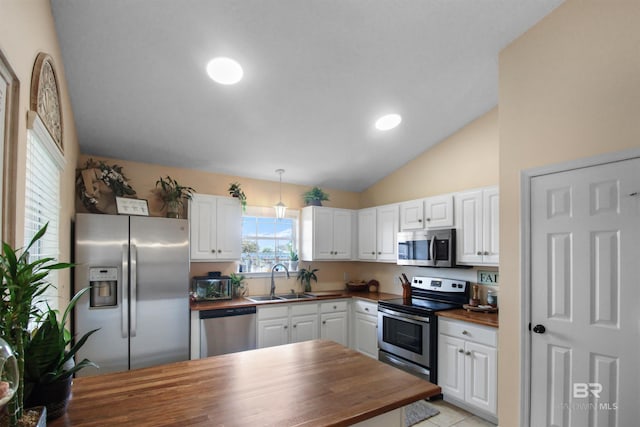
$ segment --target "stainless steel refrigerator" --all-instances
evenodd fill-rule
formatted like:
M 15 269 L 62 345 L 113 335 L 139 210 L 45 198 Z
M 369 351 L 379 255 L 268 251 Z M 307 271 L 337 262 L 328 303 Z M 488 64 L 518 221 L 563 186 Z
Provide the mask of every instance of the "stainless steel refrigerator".
M 122 371 L 189 359 L 189 230 L 187 220 L 163 218 L 91 214 L 77 214 L 75 224 L 75 255 L 74 290 L 91 287 L 77 303 L 74 312 L 74 330 L 77 337 L 88 331 L 99 328 L 76 354 L 77 361 L 87 358 L 100 366 L 99 370 L 89 367 L 78 372 L 80 376 Z

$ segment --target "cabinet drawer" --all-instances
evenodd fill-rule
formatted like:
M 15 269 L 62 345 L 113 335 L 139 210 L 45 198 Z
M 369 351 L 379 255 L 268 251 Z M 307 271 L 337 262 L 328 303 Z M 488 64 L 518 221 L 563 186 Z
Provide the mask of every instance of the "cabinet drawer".
M 376 315 L 377 317 L 377 307 L 378 307 L 376 303 L 365 301 L 357 299 L 354 299 L 354 305 L 356 312 L 359 312 L 365 314 L 372 315 Z
M 257 316 L 258 320 L 280 318 L 284 318 L 288 317 L 288 307 L 285 303 L 277 307 L 258 307 L 257 312 Z
M 450 336 L 476 342 L 497 348 L 497 331 L 495 328 L 474 324 L 467 322 L 447 319 L 439 318 L 439 333 L 446 334 Z
M 346 311 L 347 309 L 347 301 L 345 300 L 337 300 L 335 301 L 321 303 L 321 310 L 320 308 L 321 313 L 327 313 L 341 311 Z
M 291 316 L 301 315 L 318 314 L 318 303 L 292 303 L 291 306 Z

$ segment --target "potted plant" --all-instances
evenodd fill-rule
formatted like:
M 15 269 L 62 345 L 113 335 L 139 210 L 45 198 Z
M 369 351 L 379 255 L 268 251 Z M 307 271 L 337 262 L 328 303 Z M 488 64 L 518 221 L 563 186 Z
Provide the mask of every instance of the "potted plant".
M 246 196 L 242 189 L 241 188 L 241 184 L 237 182 L 235 182 L 230 184 L 228 191 L 231 196 L 239 199 L 241 203 L 243 211 L 246 211 Z
M 291 248 L 290 249 L 290 253 L 289 270 L 293 271 L 297 270 L 298 266 L 299 258 L 297 252 Z
M 322 206 L 322 201 L 329 201 L 329 195 L 320 188 L 316 186 L 303 194 L 303 200 L 307 206 Z
M 233 290 L 233 296 L 238 297 L 243 296 L 246 292 L 246 287 L 244 283 L 245 276 L 241 274 L 232 273 L 229 275 L 231 283 Z
M 303 286 L 305 292 L 311 292 L 311 280 L 318 281 L 317 277 L 315 273 L 319 270 L 317 269 L 312 269 L 310 263 L 307 268 L 302 268 L 298 271 L 297 280 L 300 281 Z
M 30 321 L 37 320 L 40 312 L 36 305 L 44 300 L 43 295 L 50 284 L 46 279 L 50 270 L 55 270 L 71 267 L 69 263 L 59 263 L 50 258 L 43 258 L 31 262 L 29 258 L 29 252 L 32 247 L 46 232 L 47 224 L 35 234 L 24 250 L 16 250 L 10 247 L 7 243 L 3 243 L 3 252 L 0 256 L 0 293 L 2 297 L 0 301 L 0 337 L 9 343 L 15 352 L 18 364 L 19 387 L 9 403 L 9 426 L 16 426 L 19 420 L 23 417 L 24 407 L 25 348 L 31 338 L 28 329 Z
M 74 373 L 88 366 L 99 367 L 87 359 L 75 363 L 73 357 L 86 341 L 98 328 L 88 332 L 79 339 L 67 350 L 68 346 L 72 343 L 72 336 L 65 326 L 69 314 L 81 296 L 91 288 L 85 288 L 77 293 L 71 300 L 63 314 L 62 319 L 58 322 L 56 311 L 47 306 L 46 310 L 37 322 L 38 326 L 32 333 L 29 340 L 25 346 L 24 383 L 25 381 L 24 398 L 27 406 L 35 406 L 42 405 L 47 407 L 47 420 L 51 420 L 62 416 L 66 411 L 70 397 L 72 377 Z
M 183 203 L 185 199 L 191 199 L 192 193 L 196 191 L 192 187 L 180 185 L 177 181 L 169 176 L 165 178 L 160 177 L 160 178 L 156 183 L 156 193 L 163 202 L 163 206 L 162 207 L 167 209 L 167 214 L 165 215 L 169 218 L 181 218 L 183 215 Z

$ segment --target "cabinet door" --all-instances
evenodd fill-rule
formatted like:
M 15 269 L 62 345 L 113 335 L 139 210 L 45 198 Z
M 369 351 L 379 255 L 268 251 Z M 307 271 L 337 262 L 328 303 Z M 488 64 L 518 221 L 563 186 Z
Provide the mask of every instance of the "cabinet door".
M 495 348 L 472 342 L 466 342 L 465 353 L 465 382 L 466 384 L 465 397 L 466 402 L 491 413 L 495 415 L 497 411 L 497 353 Z
M 499 193 L 497 188 L 485 190 L 483 194 L 483 263 L 494 264 L 499 264 Z
M 409 201 L 400 204 L 400 226 L 401 230 L 421 229 L 424 228 L 424 224 L 423 220 L 424 216 L 424 203 L 423 198 L 419 200 Z
M 385 261 L 396 262 L 397 258 L 397 236 L 399 229 L 399 209 L 398 205 L 391 205 L 377 208 L 376 215 L 376 247 L 377 251 L 376 256 L 378 261 Z
M 309 315 L 291 316 L 291 337 L 290 342 L 292 343 L 317 339 L 319 334 L 318 321 L 318 316 L 317 315 Z
M 358 259 L 365 260 L 376 260 L 376 235 L 377 237 L 376 228 L 377 225 L 376 220 L 376 209 L 373 208 L 358 210 Z
M 347 312 L 336 312 L 334 313 L 322 314 L 321 319 L 321 339 L 328 339 L 348 347 L 348 333 Z
M 479 190 L 456 194 L 455 199 L 455 210 L 457 233 L 456 252 L 457 250 L 457 262 L 471 264 L 482 264 L 483 260 L 482 233 L 482 191 Z
M 339 259 L 348 260 L 352 258 L 352 231 L 353 211 L 340 209 L 333 212 L 333 253 L 332 259 Z
M 463 401 L 465 397 L 465 357 L 464 353 L 465 345 L 465 341 L 461 339 L 452 337 L 444 334 L 439 334 L 438 349 L 438 384 L 442 389 L 444 395 L 453 397 Z
M 231 260 L 236 260 L 241 258 L 241 225 L 242 217 L 241 204 L 237 198 L 218 198 L 217 203 L 217 211 L 216 228 L 217 240 L 216 247 L 218 259 Z
M 424 221 L 426 228 L 453 227 L 454 223 L 454 217 L 453 213 L 454 209 L 453 202 L 453 195 L 447 194 L 448 195 L 437 196 L 426 198 L 424 201 Z
M 324 208 L 317 208 L 313 207 L 313 236 L 312 236 L 314 247 L 313 259 L 333 259 L 333 235 L 334 237 L 333 229 L 334 215 L 332 209 Z
M 189 202 L 190 246 L 191 260 L 211 260 L 216 258 L 216 198 L 212 196 L 194 194 Z
M 288 343 L 288 318 L 283 318 L 279 319 L 258 320 L 257 343 L 257 347 L 260 348 L 268 347 L 286 344 Z
M 359 313 L 355 313 L 354 342 L 354 346 L 356 350 L 374 359 L 378 359 L 377 334 L 377 316 L 366 315 Z

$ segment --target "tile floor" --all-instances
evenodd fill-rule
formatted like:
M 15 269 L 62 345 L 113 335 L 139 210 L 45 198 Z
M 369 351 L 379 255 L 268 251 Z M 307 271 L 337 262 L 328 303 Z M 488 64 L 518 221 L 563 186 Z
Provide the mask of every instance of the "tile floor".
M 466 411 L 451 404 L 443 400 L 437 400 L 428 402 L 439 409 L 440 413 L 437 415 L 415 425 L 414 427 L 495 427 L 495 425 Z

